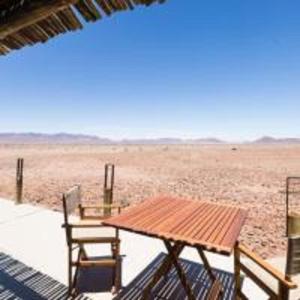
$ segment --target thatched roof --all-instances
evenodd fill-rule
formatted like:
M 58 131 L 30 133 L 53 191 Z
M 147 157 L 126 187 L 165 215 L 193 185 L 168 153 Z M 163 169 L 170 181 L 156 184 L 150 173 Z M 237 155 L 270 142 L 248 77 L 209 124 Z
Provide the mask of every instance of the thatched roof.
M 0 0 L 0 55 L 4 55 L 15 49 L 19 49 L 25 46 L 47 41 L 51 38 L 63 33 L 80 29 L 83 27 L 83 21 L 88 22 L 93 22 L 100 19 L 105 16 L 109 16 L 115 12 L 134 9 L 135 6 L 142 5 L 149 5 L 156 2 L 161 4 L 166 0 Z

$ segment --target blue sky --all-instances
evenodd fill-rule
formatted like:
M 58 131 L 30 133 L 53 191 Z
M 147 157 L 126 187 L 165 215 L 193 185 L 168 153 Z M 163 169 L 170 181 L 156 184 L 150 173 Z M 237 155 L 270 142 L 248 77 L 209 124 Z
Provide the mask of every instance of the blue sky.
M 30 47 L 0 58 L 0 132 L 25 132 L 30 131 L 51 133 L 55 132 L 88 133 L 117 139 L 121 138 L 184 137 L 188 138 L 213 136 L 229 140 L 248 140 L 264 135 L 300 137 L 300 26 L 300 2 L 296 0 L 209 0 L 168 0 L 165 5 L 155 5 L 149 8 L 138 8 L 134 11 L 117 14 L 94 24 L 88 24 L 83 31 L 60 36 L 44 45 Z

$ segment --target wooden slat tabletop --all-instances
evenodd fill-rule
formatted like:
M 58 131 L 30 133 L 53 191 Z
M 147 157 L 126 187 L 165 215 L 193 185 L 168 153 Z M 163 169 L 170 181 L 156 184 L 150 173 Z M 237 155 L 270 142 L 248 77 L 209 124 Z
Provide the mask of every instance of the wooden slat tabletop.
M 168 197 L 159 197 L 154 199 L 150 199 L 134 207 L 129 209 L 120 215 L 105 220 L 103 224 L 110 226 L 145 235 L 184 243 L 191 246 L 201 247 L 209 251 L 216 252 L 228 255 L 232 252 L 246 218 L 246 211 L 240 208 L 199 201 L 195 201 Z

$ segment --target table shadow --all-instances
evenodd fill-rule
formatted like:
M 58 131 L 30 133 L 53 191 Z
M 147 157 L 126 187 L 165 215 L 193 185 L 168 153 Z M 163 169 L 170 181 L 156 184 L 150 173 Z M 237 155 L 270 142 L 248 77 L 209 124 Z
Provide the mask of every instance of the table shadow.
M 130 284 L 123 288 L 120 294 L 113 299 L 116 300 L 136 300 L 141 298 L 142 292 L 151 280 L 154 273 L 160 265 L 162 261 L 165 257 L 165 253 L 160 253 Z M 211 285 L 211 281 L 209 278 L 207 273 L 202 264 L 197 263 L 184 259 L 180 259 L 181 265 L 185 271 L 189 282 L 197 299 L 206 299 L 206 296 Z M 186 294 L 178 277 L 176 270 L 173 267 L 167 278 L 162 278 L 153 289 L 150 299 L 169 300 L 179 300 L 186 299 Z M 214 273 L 223 285 L 224 291 L 222 299 L 225 300 L 234 300 L 234 276 L 232 273 L 223 271 L 218 269 L 213 269 Z

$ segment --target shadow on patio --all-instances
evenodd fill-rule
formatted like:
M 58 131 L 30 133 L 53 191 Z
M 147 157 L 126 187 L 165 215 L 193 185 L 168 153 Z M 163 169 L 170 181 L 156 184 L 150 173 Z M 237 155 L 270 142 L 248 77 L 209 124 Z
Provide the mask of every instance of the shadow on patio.
M 3 253 L 0 253 L 0 299 L 51 300 L 62 300 L 67 298 L 67 287 L 49 276 L 35 270 Z M 161 253 L 128 285 L 122 291 L 114 300 L 135 300 L 140 298 L 142 291 L 151 279 L 153 274 L 160 265 L 166 254 Z M 180 259 L 181 263 L 187 274 L 187 277 L 198 299 L 204 299 L 208 289 L 211 284 L 207 274 L 202 265 L 185 259 Z M 166 279 L 161 279 L 154 289 L 152 299 L 158 299 L 162 300 L 167 299 L 178 300 L 185 299 L 186 295 L 178 278 L 176 271 L 173 269 Z M 94 270 L 84 275 L 82 279 L 97 288 L 94 290 L 82 288 L 86 285 L 79 282 L 79 289 L 82 292 L 97 292 L 110 289 L 111 284 L 109 279 L 111 270 Z M 225 300 L 233 300 L 234 278 L 232 273 L 214 269 L 215 274 L 222 283 L 225 291 L 223 298 Z M 77 299 L 88 300 L 89 298 L 80 295 Z
M 153 275 L 153 274 L 160 265 L 166 254 L 161 253 L 154 259 L 150 265 L 145 269 L 127 286 L 123 290 L 114 300 L 133 300 L 139 299 L 144 288 L 150 281 Z M 184 259 L 180 259 L 181 264 L 187 275 L 189 281 L 195 294 L 197 299 L 205 299 L 206 294 L 211 284 L 210 280 L 203 266 L 203 265 Z M 152 299 L 157 299 L 164 300 L 168 299 L 177 300 L 185 299 L 186 295 L 180 281 L 174 268 L 173 268 L 166 279 L 161 279 L 153 290 Z M 233 293 L 234 291 L 234 277 L 232 273 L 227 272 L 215 269 L 213 269 L 217 277 L 223 283 L 224 291 L 223 300 L 229 300 L 234 299 Z
M 21 262 L 3 253 L 0 253 L 0 299 L 14 299 L 47 300 L 45 299 L 54 300 L 67 299 L 67 287 L 50 277 L 27 266 Z M 76 299 L 88 300 L 88 298 L 80 296 Z

